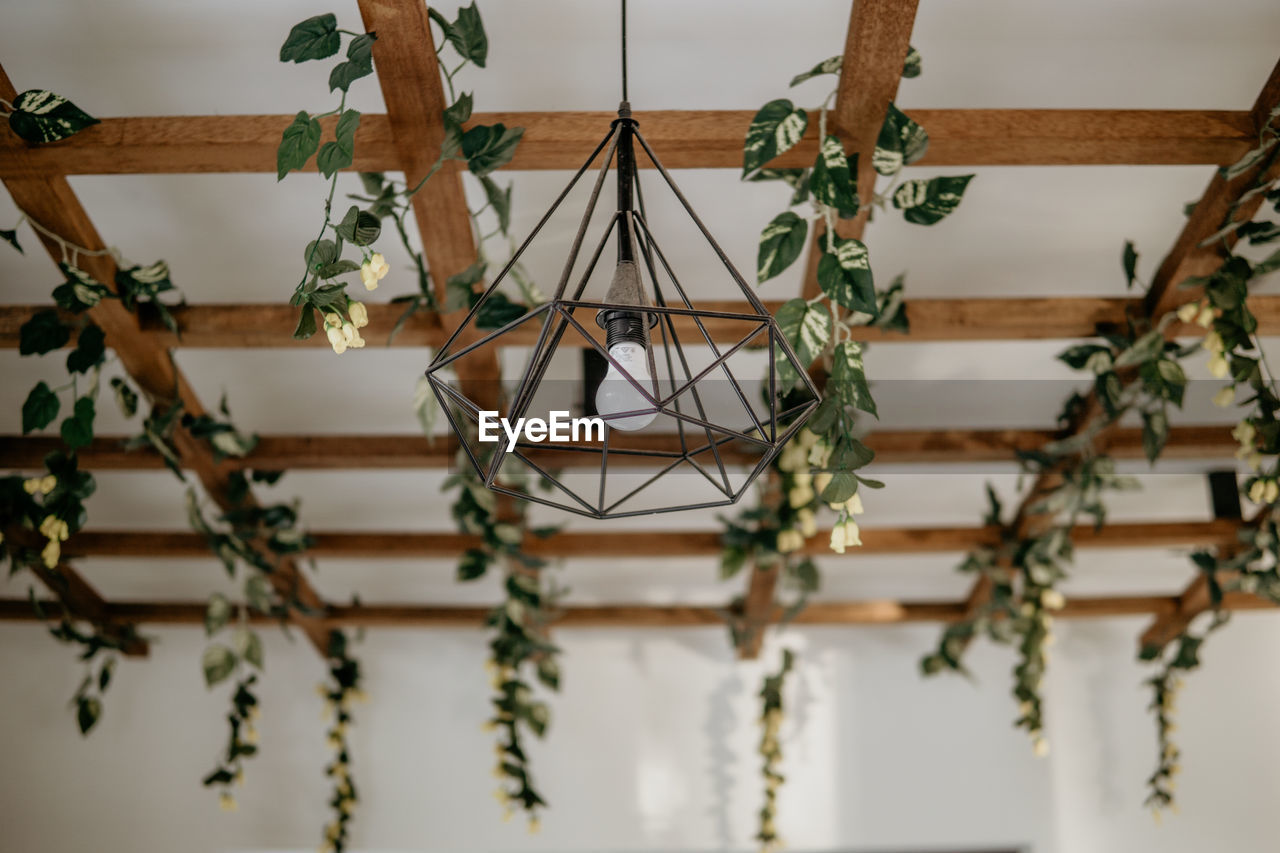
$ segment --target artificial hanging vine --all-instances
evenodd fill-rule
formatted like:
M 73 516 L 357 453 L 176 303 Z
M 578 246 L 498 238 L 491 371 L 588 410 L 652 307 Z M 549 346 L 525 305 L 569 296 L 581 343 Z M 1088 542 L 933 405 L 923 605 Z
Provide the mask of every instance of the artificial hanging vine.
M 1152 690 L 1151 706 L 1157 726 L 1157 766 L 1148 780 L 1147 806 L 1158 816 L 1163 809 L 1175 809 L 1174 783 L 1182 755 L 1172 739 L 1172 705 L 1185 673 L 1198 667 L 1201 647 L 1208 635 L 1226 623 L 1227 615 L 1221 610 L 1226 592 L 1250 593 L 1280 604 L 1280 531 L 1276 527 L 1277 503 L 1280 499 L 1280 395 L 1257 333 L 1258 321 L 1247 303 L 1251 285 L 1280 266 L 1280 248 L 1256 263 L 1234 253 L 1231 237 L 1256 247 L 1280 241 L 1280 222 L 1236 220 L 1241 206 L 1261 195 L 1280 214 L 1280 186 L 1268 177 L 1280 154 L 1280 109 L 1276 108 L 1260 131 L 1257 145 L 1223 173 L 1229 181 L 1256 167 L 1258 176 L 1226 214 L 1222 227 L 1202 244 L 1221 248 L 1225 259 L 1211 275 L 1186 280 L 1181 285 L 1202 288 L 1203 297 L 1178 309 L 1179 320 L 1207 329 L 1200 346 L 1209 354 L 1208 370 L 1216 378 L 1225 381 L 1213 401 L 1225 409 L 1241 398 L 1248 411 L 1232 431 L 1240 445 L 1236 457 L 1246 462 L 1252 473 L 1241 486 L 1252 501 L 1262 507 L 1257 517 L 1238 531 L 1238 542 L 1221 549 L 1194 551 L 1192 561 L 1205 580 L 1213 620 L 1199 633 L 1190 624 L 1168 644 L 1173 653 L 1158 644 L 1140 649 L 1140 659 L 1158 663 L 1157 673 L 1145 682 Z
M 320 848 L 325 853 L 341 853 L 347 849 L 352 812 L 358 800 L 355 784 L 351 769 L 350 751 L 347 736 L 350 725 L 353 721 L 352 703 L 366 701 L 367 697 L 361 685 L 362 675 L 359 662 L 349 654 L 350 639 L 343 631 L 333 630 L 329 635 L 327 658 L 329 669 L 329 680 L 317 686 L 317 691 L 325 703 L 326 717 L 332 719 L 332 725 L 326 736 L 334 758 L 325 768 L 325 774 L 332 780 L 333 788 L 329 804 L 333 812 L 333 820 L 325 826 L 323 843 Z
M 434 9 L 429 10 L 430 20 L 441 28 L 437 56 L 448 46 L 458 54 L 458 65 L 443 72 L 451 103 L 442 113 L 445 135 L 439 159 L 414 186 L 392 180 L 379 173 L 361 173 L 364 193 L 348 197 L 367 206 L 350 205 L 340 222 L 333 222 L 333 204 L 339 172 L 352 166 L 360 112 L 346 107 L 347 88 L 357 79 L 372 74 L 372 50 L 377 34 L 339 30 L 333 14 L 318 15 L 295 26 L 280 51 L 281 62 L 299 62 L 328 58 L 338 53 L 344 36 L 350 36 L 346 59 L 335 66 L 330 76 L 330 91 L 343 91 L 336 109 L 315 115 L 302 110 L 284 132 L 278 151 L 278 178 L 305 167 L 312 156 L 329 185 L 320 234 L 304 249 L 305 270 L 291 301 L 301 309 L 294 337 L 305 340 L 317 332 L 316 311 L 332 348 L 338 353 L 365 345 L 359 330 L 368 324 L 368 308 L 348 295 L 342 276 L 358 271 L 365 289 L 372 292 L 390 271 L 386 259 L 372 248 L 381 235 L 383 219 L 392 219 L 399 237 L 416 268 L 417 292 L 392 299 L 407 306 L 391 332 L 392 336 L 418 311 L 453 311 L 472 307 L 479 295 L 474 291 L 488 267 L 484 244 L 491 237 L 503 237 L 514 250 L 514 241 L 509 233 L 512 187 L 501 188 L 489 175 L 510 161 L 524 131 L 499 124 L 464 127 L 472 115 L 473 95 L 455 92 L 454 78 L 468 63 L 483 68 L 488 56 L 488 40 L 478 8 L 473 1 L 451 22 Z M 444 281 L 445 304 L 439 305 L 423 253 L 412 244 L 405 223 L 414 195 L 449 161 L 460 161 L 480 181 L 488 201 L 478 211 L 469 211 L 478 237 L 478 258 L 472 266 Z M 487 301 L 476 321 L 479 328 L 498 328 L 529 309 L 501 293 Z M 526 302 L 537 303 L 543 298 L 519 264 L 511 270 Z M 321 146 L 322 130 L 318 119 L 337 115 L 334 139 Z M 492 211 L 496 228 L 485 234 L 480 218 L 486 210 Z M 360 249 L 361 263 L 342 257 L 347 243 Z
M 485 487 L 470 463 L 459 450 L 458 472 L 446 479 L 443 489 L 460 489 L 451 511 L 462 532 L 481 537 L 479 546 L 465 551 L 457 569 L 459 581 L 475 581 L 496 566 L 503 571 L 504 601 L 491 611 L 485 623 L 493 630 L 487 667 L 491 676 L 493 714 L 484 726 L 497 733 L 494 776 L 501 782 L 494 792 L 508 819 L 517 807 L 526 813 L 530 832 L 539 828 L 539 811 L 547 805 L 532 779 L 524 732 L 543 738 L 551 719 L 548 704 L 535 697 L 533 679 L 549 690 L 559 690 L 561 674 L 558 659 L 559 649 L 549 640 L 549 626 L 557 614 L 555 605 L 562 593 L 545 575 L 546 561 L 525 552 L 522 546 L 528 536 L 543 538 L 556 532 L 556 527 L 529 527 L 526 502 L 507 501 L 500 512 L 497 494 Z
M 761 702 L 761 714 L 759 719 L 761 734 L 758 751 L 762 757 L 761 771 L 764 783 L 764 801 L 759 813 L 759 825 L 756 838 L 763 853 L 780 849 L 783 843 L 777 833 L 775 825 L 777 793 L 785 780 L 779 769 L 783 756 L 779 734 L 784 712 L 784 700 L 783 693 L 787 677 L 794 666 L 794 654 L 790 649 L 783 649 L 781 667 L 776 673 L 765 676 L 759 695 Z
M 826 372 L 825 398 L 803 429 L 777 459 L 759 505 L 726 522 L 721 576 L 733 576 L 745 565 L 779 568 L 784 587 L 796 594 L 786 612 L 796 613 L 821 583 L 813 560 L 794 558 L 817 531 L 816 514 L 827 507 L 836 513 L 829 546 L 839 554 L 862 543 L 855 516 L 864 510 L 858 487 L 880 488 L 883 484 L 856 473 L 871 462 L 875 453 L 856 436 L 857 412 L 878 416 L 865 374 L 861 344 L 851 339 L 853 327 L 867 325 L 905 333 L 910 330 L 900 274 L 884 292 L 875 289 L 867 246 L 860 240 L 838 237 L 836 220 L 857 217 L 861 204 L 857 183 L 857 157 L 847 157 L 838 137 L 828 132 L 828 111 L 835 95 L 834 89 L 818 109 L 820 151 L 812 168 L 769 168 L 768 163 L 795 145 L 808 129 L 809 113 L 785 98 L 769 102 L 755 115 L 744 144 L 743 180 L 785 182 L 792 190 L 789 207 L 809 206 L 807 217 L 789 209 L 771 220 L 760 236 L 756 278 L 762 284 L 788 268 L 800 257 L 809 239 L 810 224 L 825 227 L 825 238 L 816 244 L 818 294 L 811 299 L 798 298 L 787 301 L 777 311 L 778 324 L 803 364 Z M 876 174 L 894 179 L 885 192 L 872 191 L 872 208 L 900 208 L 909 223 L 933 225 L 956 209 L 972 176 L 910 180 L 895 189 L 902 169 L 922 157 L 928 144 L 928 132 L 891 104 L 881 130 L 873 157 Z M 792 79 L 791 86 L 840 71 L 843 57 L 831 57 Z M 920 54 L 912 47 L 904 64 L 903 77 L 917 77 L 921 70 Z M 783 385 L 799 377 L 782 375 Z

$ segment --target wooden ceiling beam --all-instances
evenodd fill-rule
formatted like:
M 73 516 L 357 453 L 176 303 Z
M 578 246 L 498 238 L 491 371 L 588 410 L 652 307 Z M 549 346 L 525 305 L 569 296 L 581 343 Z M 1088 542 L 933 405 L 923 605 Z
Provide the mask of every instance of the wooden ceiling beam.
M 444 469 L 456 464 L 457 443 L 442 437 L 433 442 L 420 435 L 375 434 L 315 435 L 262 435 L 252 453 L 242 458 L 229 458 L 223 463 L 231 469 L 291 470 Z M 1006 429 L 980 430 L 879 430 L 866 437 L 879 466 L 899 465 L 998 462 L 1013 464 L 1015 451 L 1034 449 L 1063 436 L 1062 431 Z M 1229 425 L 1173 426 L 1162 459 L 1212 460 L 1230 458 L 1238 446 Z M 160 470 L 166 467 L 161 457 L 149 448 L 124 449 L 125 437 L 99 437 L 78 453 L 81 467 L 90 470 Z M 49 436 L 0 436 L 0 469 L 37 471 L 46 454 L 60 447 L 60 441 Z M 1111 456 L 1121 459 L 1144 459 L 1141 430 L 1135 427 L 1117 430 L 1110 446 Z M 656 434 L 627 437 L 628 448 L 678 452 L 678 437 Z M 749 449 L 726 444 L 721 455 L 729 464 L 753 462 L 758 456 Z M 584 453 L 581 460 L 559 458 L 555 464 L 565 468 L 599 464 L 595 458 Z M 653 465 L 652 459 L 617 455 L 613 462 Z
M 576 558 L 712 557 L 722 552 L 721 531 L 615 530 L 608 531 L 561 532 L 542 539 L 531 537 L 523 545 L 524 552 L 539 557 Z M 454 559 L 463 551 L 479 544 L 478 537 L 450 532 L 382 531 L 353 531 L 312 532 L 315 543 L 306 553 L 308 557 L 331 559 L 404 559 L 411 558 Z M 829 531 L 820 531 L 803 549 L 802 554 L 845 562 L 872 555 L 959 553 L 981 546 L 998 544 L 998 529 L 983 527 L 873 527 L 862 529 L 863 546 L 840 557 L 828 549 Z M 1097 532 L 1091 525 L 1081 525 L 1074 532 L 1077 548 L 1091 549 L 1206 547 L 1235 542 L 1236 524 L 1221 520 L 1199 521 L 1189 520 L 1173 522 L 1138 522 L 1109 524 Z M 203 538 L 189 531 L 81 531 L 64 543 L 63 552 L 69 558 L 98 557 L 153 558 L 198 558 L 211 556 Z
M 906 304 L 912 332 L 908 335 L 865 327 L 854 327 L 853 338 L 867 342 L 910 344 L 919 342 L 1072 339 L 1095 336 L 1099 328 L 1122 327 L 1127 313 L 1141 310 L 1139 298 L 1066 297 L 911 299 Z M 153 313 L 143 310 L 141 333 L 167 348 L 185 347 L 209 349 L 328 347 L 326 339 L 317 335 L 304 342 L 291 338 L 298 309 L 289 306 L 239 303 L 189 305 L 172 309 L 182 338 L 170 333 Z M 367 304 L 370 324 L 362 333 L 371 346 L 441 347 L 448 335 L 436 314 L 417 314 L 409 320 L 389 344 L 386 337 L 404 308 L 384 302 Z M 0 350 L 18 347 L 20 326 L 35 312 L 49 307 L 42 305 L 0 305 Z M 1263 335 L 1280 334 L 1280 295 L 1257 295 L 1249 300 Z M 744 336 L 741 321 L 709 319 L 703 323 L 717 343 L 734 343 Z M 703 303 L 705 308 L 716 311 L 746 312 L 746 302 L 721 300 Z M 508 332 L 512 345 L 532 346 L 536 341 L 536 330 Z M 1173 336 L 1197 337 L 1204 333 L 1199 327 L 1177 323 L 1171 330 Z M 675 318 L 677 329 L 697 330 L 680 318 Z M 575 338 L 565 338 L 563 345 L 586 346 Z M 779 301 L 765 301 L 765 308 L 776 311 Z
M 1249 149 L 1257 137 L 1250 111 L 1193 110 L 914 109 L 909 114 L 930 131 L 930 149 L 915 167 L 1030 165 L 1229 165 Z M 35 149 L 23 163 L 0 157 L 0 178 L 93 174 L 164 174 L 275 173 L 278 141 L 293 115 L 223 115 L 107 118 L 67 140 Z M 660 152 L 667 169 L 704 168 L 741 169 L 743 140 L 754 110 L 642 110 L 635 113 L 647 140 Z M 495 112 L 474 114 L 468 126 L 499 123 L 526 128 L 525 136 L 507 170 L 577 170 L 598 143 L 617 113 L 596 112 Z M 404 171 L 387 114 L 364 114 L 356 138 L 353 171 Z M 811 166 L 817 151 L 816 121 L 801 142 L 774 161 L 779 168 Z M 335 118 L 320 120 L 329 139 Z M 639 167 L 652 167 L 644 157 Z
M 963 602 L 869 600 L 855 601 L 814 602 L 789 621 L 789 625 L 820 626 L 881 625 L 953 621 L 963 616 Z M 330 606 L 320 620 L 328 628 L 368 627 L 373 628 L 480 628 L 491 610 L 486 607 L 422 604 L 392 605 L 365 604 L 356 606 Z M 609 605 L 570 605 L 560 609 L 554 628 L 723 627 L 724 617 L 721 608 L 701 606 Z M 1071 598 L 1057 615 L 1062 618 L 1077 619 L 1119 617 L 1167 613 L 1178 605 L 1174 597 L 1155 595 Z M 202 626 L 206 609 L 204 602 L 160 602 L 130 601 L 108 605 L 113 618 L 151 625 Z M 0 621 L 28 622 L 36 620 L 29 601 L 0 598 Z M 1232 610 L 1272 609 L 1274 605 L 1258 597 L 1229 594 L 1223 605 Z M 264 625 L 276 621 L 256 612 L 249 615 L 250 620 Z M 776 623 L 783 613 L 777 607 L 769 617 Z
M 1217 232 L 1231 220 L 1242 223 L 1252 219 L 1264 198 L 1260 192 L 1242 202 L 1240 197 L 1261 179 L 1280 178 L 1280 160 L 1268 165 L 1266 158 L 1229 181 L 1223 170 L 1216 171 L 1203 194 L 1190 213 L 1173 247 L 1157 269 L 1145 299 L 1146 310 L 1150 316 L 1157 317 L 1201 296 L 1201 291 L 1178 287 L 1187 277 L 1208 275 L 1216 270 L 1237 238 L 1234 232 L 1209 245 L 1202 245 L 1208 237 Z M 1280 105 L 1280 61 L 1278 59 L 1250 112 L 1251 122 L 1255 124 L 1251 146 L 1257 143 L 1258 133 L 1274 108 Z M 1269 175 L 1263 175 L 1263 169 L 1269 169 Z
M 89 317 L 104 331 L 107 345 L 117 354 L 123 367 L 147 397 L 163 407 L 180 401 L 184 412 L 197 417 L 205 411 L 199 399 L 173 361 L 167 348 L 150 336 L 141 334 L 137 319 L 118 300 L 104 299 L 89 311 Z M 4 179 L 15 204 L 36 221 L 65 240 L 95 252 L 106 246 L 65 177 L 55 176 Z M 227 483 L 230 469 L 217 463 L 208 442 L 197 438 L 180 425 L 175 428 L 173 442 L 184 466 L 196 473 L 209 496 L 224 509 L 254 504 L 252 493 L 237 503 L 232 501 Z M 283 557 L 270 577 L 275 589 L 288 600 L 297 600 L 313 610 L 324 605 L 292 559 Z M 96 279 L 114 290 L 116 266 L 110 255 L 81 255 L 79 265 Z M 31 151 L 40 149 L 29 147 L 8 130 L 0 131 L 0 160 L 25 162 Z M 298 622 L 321 655 L 327 650 L 327 633 L 303 617 Z M 13 102 L 17 91 L 0 67 L 0 98 Z M 55 242 L 41 236 L 42 242 L 54 262 L 64 260 L 62 250 Z

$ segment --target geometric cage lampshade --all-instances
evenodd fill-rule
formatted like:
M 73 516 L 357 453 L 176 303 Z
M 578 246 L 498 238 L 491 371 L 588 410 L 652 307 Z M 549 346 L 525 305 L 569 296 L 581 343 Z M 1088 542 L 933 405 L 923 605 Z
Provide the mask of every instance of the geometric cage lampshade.
M 595 518 L 615 518 L 736 503 L 818 404 L 819 394 L 772 317 L 712 237 L 644 139 L 625 99 L 608 133 L 435 356 L 425 374 L 468 460 L 489 489 Z M 734 311 L 701 309 L 672 267 L 680 263 L 664 252 L 647 217 L 635 159 L 637 144 L 689 218 L 679 226 L 699 236 L 716 260 L 700 266 L 699 283 L 705 286 L 708 265 L 735 284 L 746 306 Z M 513 304 L 500 290 L 518 261 L 603 151 L 603 160 L 551 299 L 511 318 Z M 511 381 L 465 393 L 451 375 L 468 376 L 468 359 L 496 358 Z M 596 388 L 584 387 L 582 351 L 596 352 L 608 369 Z M 596 209 L 609 172 L 616 176 L 617 204 L 610 214 Z M 597 419 L 572 419 L 594 406 Z M 608 252 L 617 262 L 600 263 Z

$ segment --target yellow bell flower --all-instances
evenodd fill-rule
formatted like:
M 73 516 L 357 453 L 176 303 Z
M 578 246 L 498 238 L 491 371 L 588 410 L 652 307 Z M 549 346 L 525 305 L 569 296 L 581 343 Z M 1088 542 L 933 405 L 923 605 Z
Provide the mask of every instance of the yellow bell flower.
M 44 548 L 41 553 L 42 559 L 46 568 L 52 569 L 56 567 L 60 558 L 60 543 L 55 539 L 51 539 Z
M 805 539 L 814 536 L 817 531 L 816 519 L 812 510 L 806 508 L 798 510 L 797 517 L 800 527 L 800 533 Z
M 791 553 L 800 549 L 804 543 L 804 538 L 798 530 L 782 530 L 778 535 L 777 540 L 777 550 L 783 554 Z
M 1263 503 L 1266 490 L 1266 482 L 1262 480 L 1256 480 L 1250 488 L 1248 495 L 1250 500 L 1256 503 Z
M 1200 312 L 1200 303 L 1194 302 L 1182 305 L 1177 311 L 1177 318 L 1184 323 L 1191 323 L 1197 317 Z
M 1227 385 L 1214 395 L 1212 399 L 1213 404 L 1218 407 L 1225 408 L 1231 406 L 1235 400 L 1235 389 L 1233 385 Z
M 375 253 L 364 262 L 361 268 L 361 278 L 366 290 L 371 291 L 377 288 L 378 282 L 388 274 L 389 266 L 381 253 Z
M 528 822 L 528 831 L 530 835 L 537 834 L 540 830 L 540 819 L 536 816 L 531 816 Z
M 1274 480 L 1270 480 L 1266 484 L 1263 496 L 1263 502 L 1268 504 L 1273 503 L 1280 497 L 1280 485 Z
M 851 519 L 844 523 L 843 527 L 844 531 L 846 545 L 851 546 L 862 546 L 859 527 L 856 522 Z
M 1036 757 L 1041 758 L 1046 757 L 1049 753 L 1049 743 L 1045 738 L 1038 736 L 1033 740 L 1033 753 Z
M 1045 609 L 1052 610 L 1061 610 L 1065 605 L 1065 598 L 1063 594 L 1057 590 L 1053 589 L 1049 589 L 1042 592 L 1040 600 L 1042 605 Z
M 234 797 L 229 793 L 225 791 L 219 795 L 219 804 L 222 810 L 228 812 L 233 812 L 237 810 L 238 806 Z
M 852 515 L 865 513 L 860 496 L 856 493 L 845 502 L 844 507 L 845 511 Z
M 1218 354 L 1224 353 L 1225 345 L 1220 335 L 1215 331 L 1210 331 L 1205 336 L 1202 343 L 1205 350 L 1211 353 Z
M 832 474 L 828 472 L 820 472 L 814 476 L 813 485 L 813 489 L 817 494 L 821 494 L 830 483 L 833 478 Z
M 1206 329 L 1210 327 L 1214 321 L 1216 317 L 1215 311 L 1211 306 L 1205 305 L 1201 310 L 1195 320 L 1196 324 Z
M 1230 368 L 1229 363 L 1226 358 L 1219 354 L 1215 354 L 1209 360 L 1207 366 L 1209 371 L 1215 378 L 1224 379 L 1230 375 Z
M 348 307 L 348 312 L 352 323 L 357 329 L 362 328 L 368 325 L 368 314 L 366 306 L 362 303 L 358 301 L 351 301 Z
M 799 508 L 807 505 L 814 499 L 815 495 L 814 488 L 807 486 L 798 486 L 791 489 L 788 496 L 788 502 L 792 508 Z
M 845 553 L 846 547 L 846 540 L 845 527 L 842 525 L 837 525 L 831 530 L 830 547 L 834 552 L 841 554 Z
M 340 327 L 336 327 L 326 324 L 326 335 L 333 349 L 336 354 L 342 354 L 346 350 L 348 345 L 347 340 Z
M 365 346 L 365 341 L 360 335 L 353 323 L 348 322 L 342 325 L 341 330 L 343 336 L 349 348 L 361 348 Z

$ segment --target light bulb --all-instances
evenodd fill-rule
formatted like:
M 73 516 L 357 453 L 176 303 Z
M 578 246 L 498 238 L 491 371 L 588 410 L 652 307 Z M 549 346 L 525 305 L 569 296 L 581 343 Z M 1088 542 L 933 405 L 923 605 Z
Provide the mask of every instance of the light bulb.
M 631 377 L 639 384 L 647 388 L 652 388 L 652 379 L 648 369 L 645 346 L 632 342 L 624 341 L 615 344 L 608 349 L 612 360 L 605 375 L 598 387 L 595 398 L 597 412 L 611 428 L 627 431 L 636 431 L 648 426 L 657 416 L 656 408 L 627 377 Z M 619 413 L 635 411 L 644 409 L 654 410 L 624 417 L 613 417 Z

